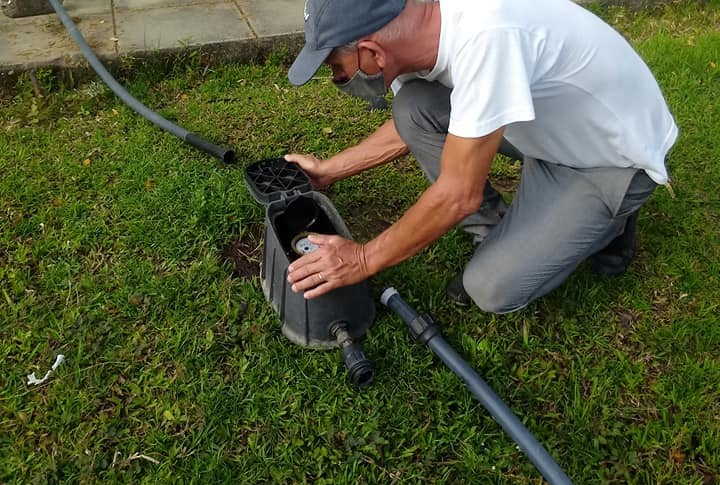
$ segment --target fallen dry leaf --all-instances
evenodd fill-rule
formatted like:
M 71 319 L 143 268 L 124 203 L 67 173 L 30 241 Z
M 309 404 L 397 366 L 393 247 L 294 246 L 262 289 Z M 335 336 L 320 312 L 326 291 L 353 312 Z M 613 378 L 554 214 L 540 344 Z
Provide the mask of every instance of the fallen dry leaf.
M 676 449 L 672 449 L 671 451 L 670 449 L 670 460 L 674 463 L 678 465 L 682 465 L 685 461 L 686 456 L 685 453 L 680 450 Z

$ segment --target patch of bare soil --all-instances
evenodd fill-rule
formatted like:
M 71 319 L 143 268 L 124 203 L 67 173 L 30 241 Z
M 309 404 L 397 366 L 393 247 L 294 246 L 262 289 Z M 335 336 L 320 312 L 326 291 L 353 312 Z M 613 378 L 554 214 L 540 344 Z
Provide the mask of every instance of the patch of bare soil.
M 222 251 L 222 259 L 230 263 L 233 269 L 233 276 L 241 278 L 252 278 L 260 274 L 260 265 L 262 264 L 263 224 L 254 224 L 247 227 L 239 239 L 232 240 Z

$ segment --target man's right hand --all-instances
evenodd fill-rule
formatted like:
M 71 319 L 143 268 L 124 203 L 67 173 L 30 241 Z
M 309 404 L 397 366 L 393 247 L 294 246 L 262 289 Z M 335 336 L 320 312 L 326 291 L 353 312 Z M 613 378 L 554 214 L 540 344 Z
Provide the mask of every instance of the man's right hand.
M 312 185 L 317 189 L 323 189 L 332 184 L 335 180 L 329 172 L 329 164 L 327 160 L 321 160 L 311 155 L 294 154 L 290 154 L 285 156 L 286 161 L 295 163 L 310 177 Z

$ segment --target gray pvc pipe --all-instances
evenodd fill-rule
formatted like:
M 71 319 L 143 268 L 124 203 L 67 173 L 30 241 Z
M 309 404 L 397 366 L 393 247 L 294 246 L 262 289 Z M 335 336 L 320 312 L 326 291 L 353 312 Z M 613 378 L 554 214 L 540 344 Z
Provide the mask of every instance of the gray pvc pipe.
M 61 3 L 57 0 L 49 0 L 49 2 L 64 25 L 69 34 L 78 45 L 83 55 L 98 75 L 105 83 L 123 102 L 137 113 L 164 130 L 169 132 L 195 147 L 227 163 L 234 162 L 235 156 L 233 151 L 216 145 L 164 118 L 144 105 L 129 93 L 107 70 L 89 46 Z
M 426 344 L 455 374 L 463 380 L 470 391 L 528 457 L 545 478 L 552 485 L 573 485 L 570 479 L 544 448 L 501 399 L 477 373 L 447 342 L 440 333 L 431 331 L 426 333 L 429 337 Z M 405 322 L 409 325 L 421 317 L 410 305 L 405 302 L 394 288 L 387 288 L 381 298 L 382 303 L 398 313 Z M 410 329 L 415 335 L 418 325 Z

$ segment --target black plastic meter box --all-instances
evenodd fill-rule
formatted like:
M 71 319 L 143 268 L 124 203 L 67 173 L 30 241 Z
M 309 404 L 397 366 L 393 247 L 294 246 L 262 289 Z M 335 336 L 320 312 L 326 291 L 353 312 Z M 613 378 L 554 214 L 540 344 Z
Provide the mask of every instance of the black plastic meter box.
M 373 376 L 372 364 L 366 359 L 357 341 L 367 332 L 375 317 L 375 307 L 367 282 L 337 289 L 311 300 L 306 300 L 302 293 L 294 293 L 287 281 L 288 267 L 292 262 L 317 248 L 307 239 L 308 234 L 335 234 L 350 239 L 350 232 L 330 200 L 325 196 L 313 190 L 308 176 L 295 164 L 280 158 L 260 161 L 247 167 L 245 173 L 246 182 L 254 198 L 266 207 L 263 261 L 261 271 L 262 286 L 265 296 L 278 314 L 282 324 L 282 333 L 294 343 L 304 347 L 319 348 L 342 348 L 345 363 L 355 384 L 362 386 L 369 384 Z

